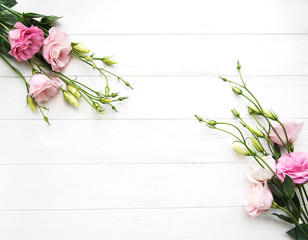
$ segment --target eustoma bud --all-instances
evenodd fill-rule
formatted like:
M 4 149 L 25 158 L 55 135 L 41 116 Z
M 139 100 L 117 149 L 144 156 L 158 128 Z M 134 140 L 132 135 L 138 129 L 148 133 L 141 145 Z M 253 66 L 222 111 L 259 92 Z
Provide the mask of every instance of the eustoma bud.
M 101 98 L 99 101 L 104 104 L 107 103 L 113 102 L 111 101 L 113 100 L 106 98 Z
M 262 145 L 253 137 L 251 137 L 252 142 L 257 151 L 262 152 L 264 151 L 264 149 Z
M 249 131 L 250 131 L 258 137 L 262 138 L 263 137 L 265 136 L 264 133 L 255 127 L 248 126 Z
M 242 94 L 242 90 L 234 86 L 233 85 L 232 89 L 236 94 L 241 95 Z
M 102 108 L 99 104 L 100 103 L 95 102 L 93 105 L 93 106 L 99 113 L 104 114 L 104 112 Z
M 248 106 L 249 113 L 252 114 L 260 115 L 261 113 L 259 109 L 255 107 L 251 106 Z
M 67 86 L 67 90 L 76 97 L 79 98 L 81 97 L 81 94 L 78 90 L 78 89 L 73 86 L 69 84 Z
M 235 108 L 231 110 L 235 117 L 240 117 L 240 114 Z
M 104 57 L 102 60 L 105 64 L 110 65 L 117 64 L 117 62 L 113 59 L 109 57 Z
M 80 106 L 79 105 L 79 104 L 77 100 L 74 96 L 74 95 L 67 91 L 63 91 L 63 94 L 66 100 L 71 104 L 76 107 Z
M 273 120 L 278 120 L 278 116 L 272 111 L 270 111 L 266 109 L 261 108 L 263 109 L 262 110 L 266 116 Z
M 28 96 L 27 99 L 27 103 L 28 103 L 30 107 L 33 112 L 36 110 L 36 104 L 34 100 L 31 96 Z
M 245 147 L 242 143 L 236 142 L 234 142 L 233 145 L 233 149 L 237 152 L 242 155 L 250 156 L 251 154 L 249 150 L 248 150 L 246 146 Z
M 85 45 L 81 43 L 76 43 L 78 44 L 72 44 L 73 49 L 79 53 L 83 53 L 88 54 L 90 52 L 90 48 L 89 50 Z

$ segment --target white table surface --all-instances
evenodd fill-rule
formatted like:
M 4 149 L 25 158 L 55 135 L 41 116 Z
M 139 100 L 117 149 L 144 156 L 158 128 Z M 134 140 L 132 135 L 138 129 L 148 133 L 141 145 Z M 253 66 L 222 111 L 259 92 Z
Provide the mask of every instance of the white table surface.
M 216 239 L 289 239 L 284 232 L 292 227 L 278 220 L 268 213 L 254 220 L 245 215 L 242 202 L 249 185 L 244 177 L 248 159 L 236 155 L 231 148 L 232 138 L 221 133 L 208 129 L 193 117 L 196 112 L 201 116 L 228 121 L 234 121 L 230 109 L 236 106 L 243 113 L 248 102 L 238 100 L 228 85 L 216 78 L 221 75 L 237 81 L 236 60 L 241 61 L 245 78 L 265 107 L 272 107 L 282 119 L 293 118 L 308 120 L 308 27 L 308 0 L 261 0 L 257 1 L 237 0 L 177 0 L 134 0 L 130 1 L 120 0 L 64 1 L 20 0 L 15 9 L 64 16 L 58 25 L 60 29 L 69 33 L 73 41 L 83 42 L 98 55 L 105 56 L 113 55 L 120 63 L 111 69 L 122 76 L 133 85 L 135 91 L 125 90 L 115 79 L 113 86 L 129 96 L 129 100 L 117 105 L 121 112 L 113 113 L 110 109 L 102 117 L 83 102 L 78 109 L 71 108 L 60 94 L 48 103 L 51 126 L 46 126 L 39 113 L 32 113 L 25 103 L 25 89 L 22 81 L 1 61 L 0 74 L 0 240 L 193 240 Z M 102 86 L 101 79 L 89 68 L 73 60 L 64 73 L 80 76 L 79 80 L 96 87 Z M 308 122 L 296 144 L 296 150 L 307 151 L 308 145 Z M 30 71 L 25 64 L 21 69 L 30 78 Z

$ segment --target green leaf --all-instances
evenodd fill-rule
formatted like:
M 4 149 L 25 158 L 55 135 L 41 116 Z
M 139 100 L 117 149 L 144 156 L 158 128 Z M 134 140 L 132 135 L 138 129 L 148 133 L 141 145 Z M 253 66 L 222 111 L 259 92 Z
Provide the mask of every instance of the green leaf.
M 12 29 L 16 22 L 17 22 L 21 19 L 12 13 L 7 11 L 1 11 L 0 14 L 0 21 L 4 23 L 6 24 L 4 25 L 10 26 Z
M 61 18 L 62 17 L 56 16 L 51 15 L 49 16 L 45 16 L 41 19 L 41 23 L 45 25 L 48 25 L 52 22 L 57 20 Z
M 7 53 L 11 50 L 11 47 L 9 43 L 4 39 L 1 37 L 0 40 L 0 52 L 6 56 L 9 57 L 10 57 L 12 56 Z
M 275 153 L 273 157 L 277 160 L 279 157 L 280 159 L 281 153 L 281 151 L 279 146 L 276 142 L 274 145 L 274 149 Z
M 29 12 L 27 13 L 23 13 L 23 16 L 27 18 L 41 18 L 46 16 L 44 15 L 35 13 Z
M 292 179 L 292 178 L 287 175 L 286 174 L 283 184 L 283 189 L 286 196 L 290 199 L 292 199 L 293 198 L 295 194 L 294 183 Z
M 295 194 L 293 198 L 292 197 L 293 204 L 294 202 L 295 207 L 292 206 L 292 213 L 295 219 L 298 221 L 301 214 L 301 207 L 300 202 L 296 194 Z
M 293 224 L 294 223 L 293 219 L 289 217 L 282 214 L 278 214 L 274 213 L 271 215 L 274 215 L 281 219 L 285 221 Z
M 298 226 L 296 226 L 296 227 L 286 232 L 288 235 L 297 240 L 308 240 L 308 238 Z M 300 224 L 303 229 L 305 229 L 305 232 L 308 233 L 307 228 L 307 226 L 303 224 Z
M 14 0 L 0 0 L 0 4 L 2 4 L 10 8 L 17 4 L 18 3 Z M 3 9 L 0 5 L 0 10 L 3 10 L 4 8 Z

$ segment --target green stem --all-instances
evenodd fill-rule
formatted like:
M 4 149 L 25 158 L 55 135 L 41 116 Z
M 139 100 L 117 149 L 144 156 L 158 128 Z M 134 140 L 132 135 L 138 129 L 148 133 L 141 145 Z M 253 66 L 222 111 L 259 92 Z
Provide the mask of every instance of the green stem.
M 302 190 L 303 186 L 302 185 L 298 185 L 298 187 L 302 201 L 302 203 L 303 203 L 306 214 L 308 214 L 307 208 L 304 198 L 303 191 Z M 307 215 L 305 215 L 306 220 L 308 220 Z
M 5 31 L 6 29 L 9 33 L 10 29 L 8 27 L 1 22 L 0 21 L 0 25 L 5 28 Z

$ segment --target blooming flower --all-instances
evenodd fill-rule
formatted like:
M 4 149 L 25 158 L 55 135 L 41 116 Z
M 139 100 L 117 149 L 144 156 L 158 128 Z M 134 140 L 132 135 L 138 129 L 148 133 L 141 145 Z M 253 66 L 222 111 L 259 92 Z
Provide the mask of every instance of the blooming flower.
M 272 171 L 263 163 L 261 162 L 265 168 L 263 168 L 255 161 L 251 163 L 246 174 L 247 177 L 249 181 L 250 181 L 253 183 L 257 183 L 264 182 L 271 179 L 272 178 L 274 174 L 272 173 L 276 171 L 276 164 L 275 159 L 270 156 L 267 156 L 263 158 L 264 160 L 272 170 Z
M 60 31 L 55 27 L 54 27 L 49 30 L 49 35 L 45 40 L 43 44 L 43 56 L 46 61 L 50 64 L 51 64 L 52 69 L 57 72 L 61 71 L 64 67 L 66 67 L 69 62 L 70 58 L 69 54 L 72 49 L 69 35 L 61 31 Z
M 273 196 L 266 182 L 264 184 L 262 183 L 256 183 L 251 186 L 251 188 L 247 194 L 244 204 L 245 204 L 245 209 L 246 213 L 252 217 L 256 217 L 260 215 L 261 213 L 266 212 L 269 208 L 270 210 L 273 200 Z
M 59 92 L 59 87 L 61 87 L 63 83 L 59 80 L 60 79 L 54 78 L 50 79 L 50 78 L 43 74 L 36 74 L 34 75 L 33 75 L 30 82 L 29 95 L 34 97 L 36 101 L 41 102 L 45 101 L 46 102 L 50 100 L 53 97 Z
M 276 166 L 276 173 L 279 178 L 283 181 L 286 175 L 287 175 L 292 178 L 293 182 L 296 184 L 303 184 L 307 182 L 308 182 L 308 153 L 302 152 L 294 152 L 286 154 L 278 159 L 278 162 Z
M 283 124 L 287 133 L 288 139 L 291 145 L 296 141 L 303 127 L 304 123 L 303 121 L 295 120 L 291 120 L 283 122 Z M 273 130 L 272 128 L 269 135 L 271 141 L 278 144 L 279 145 L 283 145 L 283 142 L 286 146 L 287 145 L 287 141 L 285 133 L 282 127 L 279 123 L 275 122 L 273 125 L 274 128 L 282 140 L 282 142 Z
M 11 47 L 11 51 L 8 53 L 11 55 L 19 61 L 22 61 L 30 59 L 38 52 L 43 44 L 44 39 L 44 35 L 43 31 L 39 28 L 32 25 L 29 29 L 20 22 L 17 22 L 14 27 L 15 29 L 10 31 L 8 35 L 8 37 Z

